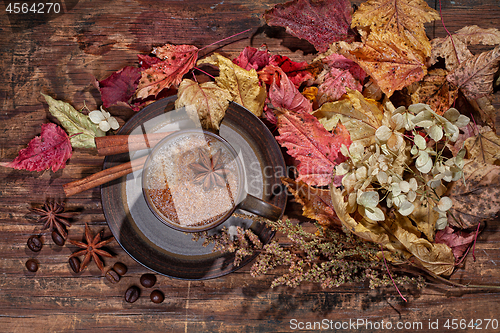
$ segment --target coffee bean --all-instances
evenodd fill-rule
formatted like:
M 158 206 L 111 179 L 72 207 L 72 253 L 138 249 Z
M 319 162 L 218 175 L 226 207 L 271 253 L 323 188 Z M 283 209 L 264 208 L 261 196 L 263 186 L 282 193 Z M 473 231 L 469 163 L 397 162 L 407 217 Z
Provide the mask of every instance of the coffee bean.
M 71 268 L 75 273 L 79 273 L 80 269 L 80 262 L 79 258 L 75 257 L 71 257 L 69 260 L 69 264 Z
M 149 288 L 154 286 L 156 282 L 156 276 L 153 274 L 149 274 L 149 273 L 147 274 L 143 274 L 140 279 L 140 282 L 144 287 Z
M 139 288 L 135 286 L 130 286 L 125 293 L 125 298 L 126 302 L 131 303 L 136 302 L 140 295 L 140 290 Z
M 121 276 L 125 275 L 127 271 L 127 266 L 124 264 L 120 262 L 116 262 L 113 267 L 113 270 Z
M 65 239 L 55 230 L 53 231 L 52 232 L 52 239 L 56 245 L 61 246 L 63 246 L 65 243 Z
M 38 263 L 33 259 L 29 259 L 25 264 L 28 271 L 32 272 L 36 272 L 38 269 Z
M 34 235 L 28 238 L 27 245 L 30 250 L 34 252 L 38 252 L 42 249 L 43 245 L 43 244 L 39 236 L 35 235 Z
M 108 281 L 114 284 L 119 282 L 120 278 L 120 276 L 117 272 L 112 269 L 111 269 L 106 272 L 105 276 Z
M 165 297 L 164 298 L 164 294 L 159 290 L 155 290 L 151 292 L 150 297 L 151 301 L 158 304 L 163 302 Z

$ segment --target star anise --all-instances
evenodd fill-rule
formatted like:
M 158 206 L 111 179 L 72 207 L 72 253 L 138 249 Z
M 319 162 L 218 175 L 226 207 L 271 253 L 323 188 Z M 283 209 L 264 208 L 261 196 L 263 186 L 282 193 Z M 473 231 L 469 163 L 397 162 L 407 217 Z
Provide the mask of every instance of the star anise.
M 215 185 L 220 186 L 226 186 L 226 177 L 228 170 L 224 166 L 221 159 L 222 154 L 222 150 L 218 150 L 213 156 L 210 156 L 208 151 L 200 149 L 198 152 L 199 154 L 199 158 L 198 162 L 191 163 L 189 166 L 195 174 L 194 181 L 195 184 L 203 184 L 203 189 L 206 191 L 210 189 Z
M 55 202 L 47 201 L 42 208 L 31 208 L 30 210 L 35 213 L 41 216 L 37 222 L 44 223 L 42 230 L 49 229 L 49 231 L 56 230 L 65 240 L 67 237 L 67 233 L 65 228 L 70 226 L 68 220 L 76 214 L 75 212 L 64 212 L 64 203 Z
M 70 258 L 85 255 L 84 259 L 80 267 L 80 271 L 84 270 L 93 258 L 96 264 L 103 274 L 104 272 L 104 264 L 99 256 L 112 257 L 114 256 L 100 248 L 114 240 L 114 237 L 111 237 L 105 240 L 101 241 L 103 231 L 99 232 L 94 238 L 92 232 L 86 222 L 85 227 L 85 234 L 86 244 L 82 242 L 73 240 L 67 240 L 72 244 L 84 249 L 73 253 L 70 256 Z

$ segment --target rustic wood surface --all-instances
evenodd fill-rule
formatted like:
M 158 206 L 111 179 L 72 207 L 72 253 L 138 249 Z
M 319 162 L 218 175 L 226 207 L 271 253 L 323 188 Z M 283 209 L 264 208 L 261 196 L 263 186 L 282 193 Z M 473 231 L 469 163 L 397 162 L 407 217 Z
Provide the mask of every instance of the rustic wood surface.
M 294 331 L 290 321 L 307 322 L 326 320 L 346 322 L 362 319 L 379 322 L 423 323 L 421 332 L 430 331 L 429 322 L 439 321 L 440 331 L 448 331 L 442 326 L 447 319 L 495 319 L 500 321 L 500 293 L 454 288 L 432 283 L 422 290 L 401 288 L 408 301 L 404 302 L 393 288 L 369 289 L 367 285 L 350 285 L 326 291 L 310 283 L 295 289 L 269 287 L 274 275 L 252 278 L 247 267 L 221 278 L 202 281 L 184 281 L 158 276 L 157 288 L 165 292 L 166 300 L 161 304 L 151 303 L 147 288 L 136 303 L 129 304 L 124 301 L 124 292 L 131 285 L 139 283 L 139 276 L 149 271 L 133 260 L 114 242 L 111 246 L 117 257 L 105 260 L 109 267 L 116 261 L 123 261 L 130 269 L 118 284 L 110 284 L 93 264 L 81 274 L 75 275 L 68 266 L 68 255 L 76 249 L 71 246 L 57 247 L 48 234 L 44 236 L 45 245 L 40 253 L 32 253 L 25 244 L 29 236 L 40 232 L 40 226 L 28 208 L 41 205 L 47 198 L 63 198 L 61 185 L 101 170 L 103 158 L 88 150 L 77 149 L 66 168 L 57 172 L 31 172 L 0 168 L 0 330 L 4 332 L 58 332 L 73 331 L 112 332 L 271 332 Z M 203 46 L 250 28 L 252 39 L 246 36 L 207 48 L 204 52 L 219 51 L 235 57 L 246 45 L 259 46 L 265 42 L 271 52 L 290 56 L 294 60 L 311 60 L 314 56 L 312 47 L 278 29 L 268 29 L 260 17 L 263 12 L 279 0 L 201 0 L 183 1 L 121 0 L 112 1 L 62 0 L 64 14 L 44 17 L 8 17 L 4 8 L 10 1 L 4 0 L 0 8 L 0 127 L 1 161 L 12 160 L 40 130 L 40 124 L 52 121 L 40 92 L 68 102 L 78 109 L 86 105 L 92 110 L 101 104 L 100 97 L 93 85 L 95 78 L 102 79 L 122 67 L 137 63 L 137 53 L 148 53 L 153 46 L 167 43 Z M 494 221 L 488 224 L 478 239 L 475 250 L 476 262 L 469 256 L 464 267 L 454 274 L 452 280 L 464 284 L 500 284 L 500 223 Z M 476 24 L 483 28 L 500 27 L 500 8 L 498 0 L 441 0 L 442 15 L 448 29 L 453 32 L 464 26 Z M 102 210 L 99 189 L 93 189 L 65 200 L 68 210 L 80 212 L 70 228 L 70 236 L 81 237 L 86 222 L 95 230 L 103 229 L 109 234 Z M 443 37 L 446 33 L 441 22 L 426 25 L 429 37 Z M 112 113 L 126 121 L 135 113 L 125 108 L 111 108 Z M 24 263 L 34 257 L 41 265 L 36 273 L 27 272 Z M 286 214 L 293 214 L 298 208 L 291 202 Z M 500 107 L 500 93 L 495 92 L 494 105 Z M 439 1 L 431 0 L 428 5 L 439 10 Z M 344 332 L 358 332 L 350 326 Z M 359 326 L 359 331 L 370 331 Z

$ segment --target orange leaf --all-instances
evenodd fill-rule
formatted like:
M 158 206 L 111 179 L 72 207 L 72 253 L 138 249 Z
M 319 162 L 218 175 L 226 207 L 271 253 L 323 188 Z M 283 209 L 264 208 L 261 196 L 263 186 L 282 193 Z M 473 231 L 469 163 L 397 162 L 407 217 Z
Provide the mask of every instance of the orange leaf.
M 347 48 L 347 51 L 341 51 L 343 55 L 355 61 L 374 79 L 381 89 L 386 95 L 391 96 L 394 92 L 422 79 L 426 74 L 425 58 L 422 54 L 411 49 L 405 45 L 405 41 L 400 38 L 395 34 L 389 32 L 382 34 L 372 32 L 363 43 L 356 43 L 348 44 L 341 42 L 342 49 Z
M 281 178 L 282 183 L 286 185 L 288 190 L 294 195 L 296 201 L 302 205 L 303 216 L 316 220 L 320 224 L 325 227 L 329 227 L 333 225 L 341 226 L 341 222 L 334 211 L 330 190 L 312 187 L 301 181 L 296 181 L 289 178 Z

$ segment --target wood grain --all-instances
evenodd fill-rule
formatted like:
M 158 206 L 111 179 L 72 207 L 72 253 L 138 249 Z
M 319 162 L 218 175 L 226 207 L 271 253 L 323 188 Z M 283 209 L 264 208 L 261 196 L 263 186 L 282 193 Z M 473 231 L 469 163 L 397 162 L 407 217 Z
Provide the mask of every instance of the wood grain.
M 428 321 L 455 319 L 500 319 L 500 293 L 465 290 L 433 283 L 422 290 L 401 286 L 402 293 L 410 300 L 405 304 L 393 288 L 369 289 L 367 285 L 348 285 L 327 291 L 308 283 L 296 289 L 269 287 L 277 272 L 257 278 L 251 277 L 247 266 L 230 275 L 207 281 L 185 281 L 159 276 L 156 288 L 162 290 L 167 297 L 161 305 L 149 301 L 150 289 L 142 288 L 142 295 L 136 303 L 127 304 L 122 295 L 131 284 L 139 285 L 139 277 L 149 271 L 134 261 L 114 242 L 109 249 L 116 254 L 116 258 L 106 260 L 107 268 L 117 261 L 124 262 L 130 269 L 118 284 L 109 284 L 93 263 L 81 274 L 73 274 L 68 265 L 68 257 L 75 248 L 70 245 L 58 248 L 47 233 L 43 235 L 45 245 L 40 253 L 32 253 L 25 244 L 31 234 L 43 234 L 30 207 L 40 205 L 48 198 L 63 199 L 62 185 L 101 170 L 103 158 L 90 150 L 76 149 L 66 168 L 55 173 L 49 171 L 37 173 L 0 168 L 0 326 L 2 332 L 69 332 L 73 331 L 90 332 L 291 332 L 290 320 L 313 322 L 325 319 L 335 322 L 364 319 L 373 321 L 423 323 L 423 331 L 428 331 Z M 5 14 L 5 0 L 0 6 L 0 157 L 2 161 L 13 159 L 40 130 L 40 124 L 53 120 L 40 93 L 69 102 L 79 110 L 85 105 L 92 111 L 102 103 L 93 84 L 126 65 L 137 64 L 137 53 L 148 53 L 152 47 L 166 43 L 191 44 L 201 47 L 250 28 L 250 38 L 241 38 L 209 47 L 204 52 L 216 51 L 233 57 L 248 45 L 259 47 L 264 42 L 272 52 L 286 55 L 297 61 L 315 58 L 312 47 L 305 42 L 286 34 L 283 30 L 266 27 L 261 18 L 262 12 L 281 1 L 244 0 L 238 1 L 187 1 L 117 0 L 113 1 L 63 0 L 67 13 L 40 19 L 15 19 Z M 453 281 L 465 284 L 500 284 L 500 222 L 492 220 L 479 236 L 475 251 L 476 262 L 469 255 L 464 266 L 453 275 Z M 483 28 L 500 27 L 500 7 L 497 0 L 442 0 L 440 9 L 447 28 L 451 33 L 467 25 L 476 24 Z M 102 211 L 99 189 L 93 189 L 66 199 L 67 211 L 80 211 L 69 230 L 70 238 L 81 238 L 87 222 L 94 231 L 103 230 L 110 236 Z M 444 37 L 447 33 L 439 21 L 426 26 L 429 37 Z M 127 108 L 114 107 L 109 110 L 125 122 L 135 113 Z M 35 273 L 29 273 L 23 265 L 30 258 L 37 259 L 41 268 Z M 298 206 L 291 201 L 286 214 L 297 216 Z M 500 108 L 500 93 L 496 92 L 493 98 L 495 107 Z M 439 10 L 439 1 L 428 1 L 430 6 Z M 488 48 L 479 46 L 474 53 Z M 343 332 L 358 332 L 352 328 Z M 287 241 L 279 234 L 279 241 Z

